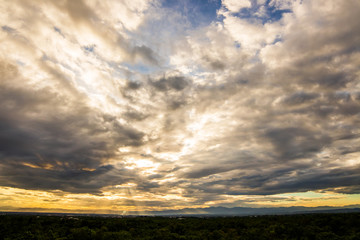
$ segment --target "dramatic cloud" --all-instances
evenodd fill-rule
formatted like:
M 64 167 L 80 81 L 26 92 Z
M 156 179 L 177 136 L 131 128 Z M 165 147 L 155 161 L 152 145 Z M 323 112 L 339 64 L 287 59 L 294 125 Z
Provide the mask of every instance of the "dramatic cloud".
M 210 206 L 339 205 L 353 204 L 359 201 L 360 177 L 360 31 L 359 22 L 360 2 L 356 0 L 334 0 L 210 1 L 202 3 L 190 1 L 178 3 L 163 0 L 111 1 L 27 1 L 5 1 L 0 7 L 0 207 L 5 210 L 32 209 L 71 211 L 115 212 Z M 24 206 L 15 205 L 20 201 L 26 202 Z

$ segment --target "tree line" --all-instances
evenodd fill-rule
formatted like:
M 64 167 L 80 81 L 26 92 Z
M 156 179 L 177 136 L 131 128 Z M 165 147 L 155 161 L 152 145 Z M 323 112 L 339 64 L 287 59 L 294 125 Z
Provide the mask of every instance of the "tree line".
M 266 239 L 333 239 L 360 240 L 360 213 L 339 213 L 335 214 L 310 214 L 267 216 L 237 217 L 164 217 L 91 217 L 79 216 L 75 217 L 57 216 L 15 215 L 0 215 L 0 239 L 9 240 L 30 239 L 45 240 L 51 239 L 58 240 L 79 240 L 88 239 L 103 240 L 122 239 L 171 240 L 181 239 L 202 240 Z

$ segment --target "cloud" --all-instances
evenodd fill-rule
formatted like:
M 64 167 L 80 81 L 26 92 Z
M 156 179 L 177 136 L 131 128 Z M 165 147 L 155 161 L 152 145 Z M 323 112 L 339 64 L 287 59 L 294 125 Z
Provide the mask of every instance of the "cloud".
M 232 0 L 226 0 L 222 1 L 222 3 L 229 11 L 233 12 L 237 12 L 241 9 L 243 8 L 247 8 L 251 7 L 251 1 L 247 0 L 236 1 Z
M 26 1 L 4 4 L 0 11 L 3 22 L 0 32 L 1 45 L 0 58 L 0 182 L 2 186 L 43 191 L 61 191 L 65 194 L 89 194 L 99 198 L 111 195 L 116 198 L 136 196 L 136 201 L 120 201 L 120 205 L 175 207 L 209 204 L 247 204 L 242 195 L 272 195 L 284 193 L 314 191 L 332 191 L 337 193 L 358 194 L 360 133 L 358 129 L 360 108 L 359 71 L 359 41 L 358 14 L 360 7 L 358 1 L 223 1 L 217 17 L 208 25 L 192 26 L 187 18 L 169 7 L 165 8 L 157 1 L 140 1 L 133 2 L 71 1 L 30 3 Z
M 307 103 L 319 97 L 319 94 L 315 93 L 299 92 L 297 92 L 293 94 L 284 98 L 281 102 L 287 105 L 297 105 L 305 103 Z
M 166 78 L 162 78 L 156 81 L 151 82 L 151 85 L 157 89 L 157 90 L 164 91 L 171 89 L 175 90 L 176 91 L 180 91 L 184 89 L 188 84 L 188 82 L 184 77 L 180 76 L 173 76 Z
M 274 153 L 278 154 L 278 157 L 282 160 L 290 160 L 296 158 L 302 158 L 311 156 L 314 152 L 318 152 L 321 148 L 329 143 L 329 139 L 326 135 L 318 134 L 314 132 L 311 132 L 306 129 L 291 127 L 293 128 L 278 128 L 268 129 L 265 135 L 268 139 L 269 138 L 274 147 Z
M 351 132 L 357 132 L 355 118 L 348 117 L 358 115 L 358 105 L 354 88 L 357 88 L 355 77 L 359 62 L 345 52 L 354 47 L 347 45 L 357 38 L 357 33 L 353 32 L 350 38 L 346 30 L 335 30 L 333 23 L 339 24 L 350 16 L 340 14 L 346 9 L 328 8 L 321 10 L 311 2 L 294 3 L 293 9 L 294 13 L 286 15 L 281 21 L 281 25 L 295 27 L 284 32 L 284 27 L 279 28 L 276 22 L 272 24 L 251 23 L 232 15 L 225 15 L 224 26 L 228 29 L 246 29 L 247 26 L 258 27 L 254 32 L 261 35 L 258 45 L 250 42 L 251 48 L 259 50 L 263 70 L 266 74 L 250 75 L 244 79 L 246 68 L 251 69 L 257 65 L 246 65 L 238 70 L 247 84 L 235 85 L 232 78 L 224 72 L 225 83 L 215 85 L 210 95 L 200 94 L 202 90 L 198 89 L 199 96 L 203 96 L 202 103 L 207 106 L 207 112 L 215 113 L 211 121 L 216 122 L 215 116 L 224 114 L 218 125 L 213 125 L 208 122 L 203 125 L 203 130 L 217 129 L 208 135 L 206 141 L 198 140 L 196 149 L 202 149 L 201 154 L 195 151 L 185 156 L 184 164 L 190 166 L 181 170 L 180 176 L 186 179 L 198 179 L 190 187 L 207 193 L 226 194 L 273 194 L 285 192 L 314 190 L 336 185 L 357 184 L 352 181 L 357 176 L 347 178 L 338 176 L 335 172 L 340 172 L 350 166 L 358 166 L 357 153 L 350 156 L 342 155 L 343 145 L 358 145 L 357 135 L 353 138 Z M 281 29 L 279 33 L 274 32 L 273 40 L 278 33 L 282 35 L 280 42 L 267 41 L 261 29 L 265 28 L 272 29 Z M 241 43 L 239 50 L 247 51 L 249 45 L 245 45 L 240 30 L 229 34 Z M 233 19 L 234 28 L 226 23 L 227 19 Z M 348 7 L 359 8 L 358 3 L 352 2 Z M 219 96 L 224 96 L 224 102 L 216 103 L 213 99 L 223 99 Z M 270 49 L 274 50 L 274 55 L 264 55 Z M 318 12 L 320 16 L 315 14 L 305 15 L 304 11 L 308 13 Z M 253 41 L 254 33 L 246 35 Z M 340 49 L 335 55 L 330 49 Z M 324 33 L 320 38 L 316 38 L 320 31 Z M 310 24 L 321 20 L 321 25 Z M 281 179 L 277 184 L 271 179 Z M 343 163 L 338 162 L 338 158 L 343 159 Z M 236 76 L 235 68 L 231 75 Z M 348 66 L 345 71 L 343 63 Z M 317 185 L 315 177 L 319 176 Z M 219 44 L 218 51 L 223 49 Z M 355 56 L 359 53 L 351 51 Z M 224 66 L 232 65 L 225 62 Z
M 57 92 L 53 89 L 45 88 L 34 90 L 32 85 L 27 83 L 28 79 L 19 76 L 17 67 L 10 63 L 2 62 L 1 68 L 3 73 L 0 86 L 2 104 L 0 110 L 2 114 L 0 122 L 1 133 L 0 138 L 1 146 L 2 184 L 33 189 L 59 189 L 73 192 L 80 191 L 86 184 L 86 191 L 96 192 L 102 187 L 107 185 L 110 181 L 104 182 L 99 181 L 99 177 L 110 171 L 113 167 L 106 164 L 106 160 L 115 156 L 114 150 L 120 146 L 138 146 L 143 144 L 142 139 L 144 134 L 136 129 L 120 124 L 115 118 L 92 109 L 85 103 L 85 99 L 76 99 L 67 98 L 66 94 Z M 17 85 L 12 81 L 17 78 L 26 84 Z M 96 184 L 84 183 L 93 178 L 97 179 Z

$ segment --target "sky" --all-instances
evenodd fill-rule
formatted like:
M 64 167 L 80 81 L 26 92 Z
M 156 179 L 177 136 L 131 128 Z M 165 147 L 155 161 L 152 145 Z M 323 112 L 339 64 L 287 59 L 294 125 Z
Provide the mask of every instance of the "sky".
M 125 214 L 130 211 L 158 211 L 171 209 L 217 207 L 360 206 L 360 0 L 133 0 L 69 0 L 53 1 L 1 0 L 0 12 L 0 211 L 68 212 Z

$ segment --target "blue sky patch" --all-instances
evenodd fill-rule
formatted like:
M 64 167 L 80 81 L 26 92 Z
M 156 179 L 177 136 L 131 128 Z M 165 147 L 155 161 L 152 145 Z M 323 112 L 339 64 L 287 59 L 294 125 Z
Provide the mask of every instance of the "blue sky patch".
M 284 13 L 289 13 L 292 11 L 289 9 L 278 9 L 274 6 L 270 5 L 271 0 L 267 0 L 264 5 L 260 5 L 252 3 L 252 4 L 251 8 L 242 8 L 238 13 L 234 13 L 233 15 L 240 18 L 245 19 L 251 20 L 260 21 L 264 24 L 268 22 L 275 22 L 281 19 Z M 259 14 L 262 7 L 264 7 L 265 11 L 261 14 Z
M 162 7 L 171 9 L 175 11 L 179 12 L 189 20 L 193 27 L 202 26 L 208 25 L 208 24 L 217 19 L 217 11 L 221 6 L 221 0 L 185 0 L 181 1 L 175 0 L 164 0 L 162 3 Z
M 84 46 L 81 48 L 87 53 L 93 53 L 95 49 L 96 45 L 92 44 L 94 45 L 90 45 Z
M 151 67 L 151 66 L 139 63 L 134 64 L 126 63 L 121 64 L 130 70 L 134 72 L 137 72 L 143 74 L 149 74 L 155 71 L 158 68 Z
M 54 32 L 55 31 L 61 35 L 63 37 L 65 37 L 60 28 L 54 26 L 53 30 L 54 28 Z

